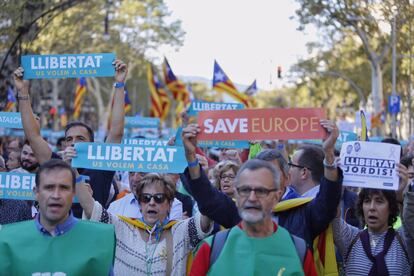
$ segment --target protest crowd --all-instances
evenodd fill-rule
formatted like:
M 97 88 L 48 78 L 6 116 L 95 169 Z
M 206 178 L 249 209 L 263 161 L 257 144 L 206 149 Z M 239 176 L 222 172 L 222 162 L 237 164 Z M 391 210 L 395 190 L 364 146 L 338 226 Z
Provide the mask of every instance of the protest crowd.
M 255 109 L 249 101 L 243 110 L 228 103 L 226 108 L 218 103 L 199 105 L 198 121 L 190 120 L 194 114 L 184 111 L 181 115 L 182 124 L 175 137 L 150 139 L 144 135 L 125 137 L 125 99 L 124 90 L 128 69 L 125 63 L 117 59 L 111 65 L 114 69 L 114 95 L 109 128 L 104 141 L 95 141 L 94 130 L 86 123 L 79 121 L 68 122 L 58 146 L 43 138 L 39 121 L 32 111 L 30 84 L 27 67 L 19 67 L 13 72 L 15 96 L 25 137 L 1 136 L 0 180 L 0 275 L 233 275 L 413 275 L 414 247 L 414 140 L 402 147 L 397 139 L 387 138 L 375 143 L 361 137 L 350 141 L 339 141 L 341 132 L 335 122 L 327 119 L 322 109 Z M 205 146 L 209 142 L 246 142 L 246 147 Z M 290 140 L 307 139 L 321 139 L 319 144 L 286 142 Z M 84 60 L 96 66 L 104 64 L 105 57 Z M 33 189 L 33 199 L 23 197 Z M 40 57 L 35 64 L 38 70 L 42 63 Z

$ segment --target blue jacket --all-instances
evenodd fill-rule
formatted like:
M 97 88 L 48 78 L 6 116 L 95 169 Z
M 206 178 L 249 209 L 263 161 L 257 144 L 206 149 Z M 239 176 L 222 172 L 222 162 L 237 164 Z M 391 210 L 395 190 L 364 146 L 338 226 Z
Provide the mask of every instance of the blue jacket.
M 332 220 L 336 215 L 338 205 L 341 197 L 342 181 L 343 180 L 342 171 L 340 170 L 339 179 L 336 183 L 328 180 L 323 176 L 320 183 L 320 190 L 317 196 L 313 200 L 308 203 L 289 210 L 278 213 L 279 220 L 278 223 L 292 234 L 304 239 L 310 245 L 312 245 L 314 238 L 324 231 Z M 197 203 L 200 212 L 226 228 L 230 228 L 238 224 L 241 220 L 235 202 L 229 197 L 212 186 L 205 173 L 201 170 L 201 176 L 197 179 L 192 180 L 190 176 L 187 168 L 184 172 L 185 179 L 183 183 L 188 192 L 193 196 Z

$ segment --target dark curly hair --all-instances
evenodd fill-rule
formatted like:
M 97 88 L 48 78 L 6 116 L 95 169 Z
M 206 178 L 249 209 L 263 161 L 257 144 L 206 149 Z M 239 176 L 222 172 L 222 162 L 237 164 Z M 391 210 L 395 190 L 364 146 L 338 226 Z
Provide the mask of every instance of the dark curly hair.
M 364 217 L 363 208 L 363 203 L 365 199 L 371 196 L 376 195 L 380 195 L 382 194 L 388 202 L 389 206 L 388 226 L 392 226 L 396 221 L 399 214 L 399 209 L 395 191 L 391 190 L 385 190 L 365 188 L 360 190 L 360 192 L 358 196 L 358 199 L 356 208 L 357 214 L 361 221 L 363 225 L 366 225 Z

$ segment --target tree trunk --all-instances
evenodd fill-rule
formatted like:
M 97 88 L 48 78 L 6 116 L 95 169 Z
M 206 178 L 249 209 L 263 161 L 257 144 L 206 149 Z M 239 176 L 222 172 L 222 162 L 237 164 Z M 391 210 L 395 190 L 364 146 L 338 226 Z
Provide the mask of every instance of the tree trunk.
M 373 115 L 377 114 L 382 111 L 383 97 L 383 90 L 382 69 L 380 63 L 376 61 L 371 61 L 371 69 L 372 83 L 371 88 L 372 86 L 372 92 L 371 90 L 373 101 L 374 113 Z M 373 134 L 376 136 L 381 136 L 385 133 L 383 127 L 377 127 L 377 128 L 373 130 Z

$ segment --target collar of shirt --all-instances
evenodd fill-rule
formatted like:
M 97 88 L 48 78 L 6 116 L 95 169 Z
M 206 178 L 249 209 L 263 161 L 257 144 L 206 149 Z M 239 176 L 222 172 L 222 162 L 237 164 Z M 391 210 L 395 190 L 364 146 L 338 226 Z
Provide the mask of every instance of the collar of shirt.
M 138 201 L 134 194 L 132 193 L 129 194 L 125 196 L 129 196 L 130 198 L 130 202 L 129 200 L 130 204 L 138 203 Z
M 319 185 L 316 186 L 306 192 L 302 195 L 299 197 L 303 198 L 308 197 L 315 198 L 319 191 L 320 187 Z
M 57 225 L 55 229 L 55 236 L 59 236 L 64 234 L 71 230 L 76 224 L 79 220 L 73 216 L 72 211 L 70 211 L 68 218 L 62 223 Z M 47 229 L 43 227 L 43 226 L 40 222 L 40 214 L 37 214 L 35 218 L 35 225 L 39 232 L 46 236 L 52 236 Z

